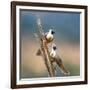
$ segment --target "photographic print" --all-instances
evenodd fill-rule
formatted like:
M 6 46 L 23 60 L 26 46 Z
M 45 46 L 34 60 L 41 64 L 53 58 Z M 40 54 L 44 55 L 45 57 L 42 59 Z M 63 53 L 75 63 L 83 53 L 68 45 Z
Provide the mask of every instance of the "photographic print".
M 56 59 L 56 61 L 52 60 L 51 59 L 52 63 L 56 62 L 62 64 L 62 62 L 65 62 L 66 66 L 67 69 L 71 69 L 68 71 L 72 72 L 69 74 L 72 76 L 76 76 L 80 75 L 80 13 L 62 12 L 55 12 L 43 11 L 25 10 L 21 10 L 20 13 L 20 31 L 21 39 L 20 37 L 21 43 L 21 78 L 27 78 L 48 77 L 48 74 L 47 69 L 46 69 L 44 60 L 41 59 L 43 59 L 41 53 L 44 53 L 40 46 L 41 46 L 42 40 L 41 43 L 39 39 L 39 41 L 35 41 L 40 38 L 40 39 L 43 38 L 37 35 L 39 30 L 40 30 L 41 33 L 42 34 L 45 36 L 45 42 L 48 48 L 49 54 L 51 55 L 50 58 Z M 56 71 L 56 75 L 53 76 L 59 76 L 57 77 L 63 76 L 65 76 L 60 73 L 60 71 L 57 66 L 54 66 L 55 69 L 57 67 Z M 63 74 L 67 75 L 69 72 L 65 70 L 66 71 L 62 70 Z M 57 62 L 57 59 L 63 59 L 58 61 L 60 62 Z M 59 65 L 60 69 L 64 68 Z M 42 30 L 44 31 L 41 32 L 41 30 Z M 42 46 L 43 48 L 45 47 L 43 46 Z M 55 55 L 52 54 L 56 53 L 55 54 Z M 38 15 L 39 17 L 36 16 Z M 58 58 L 57 56 L 58 54 Z
M 12 56 L 11 60 L 12 62 L 12 66 L 11 71 L 12 69 L 11 78 L 11 88 L 33 87 L 48 86 L 72 85 L 77 84 L 83 84 L 87 83 L 87 6 L 73 5 L 53 4 L 25 2 L 12 2 L 11 5 L 11 24 L 12 24 L 11 28 L 12 40 Z

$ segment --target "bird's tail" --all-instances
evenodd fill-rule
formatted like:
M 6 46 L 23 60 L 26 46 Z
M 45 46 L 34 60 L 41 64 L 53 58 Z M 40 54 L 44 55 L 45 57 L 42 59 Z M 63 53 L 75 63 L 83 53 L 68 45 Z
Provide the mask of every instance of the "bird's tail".
M 61 59 L 60 58 L 56 61 L 61 70 L 61 72 L 65 75 L 70 75 L 70 72 L 66 70 L 66 69 Z
M 60 66 L 60 68 L 63 74 L 66 75 L 70 75 L 70 72 L 66 70 L 66 69 L 63 64 L 63 62 Z

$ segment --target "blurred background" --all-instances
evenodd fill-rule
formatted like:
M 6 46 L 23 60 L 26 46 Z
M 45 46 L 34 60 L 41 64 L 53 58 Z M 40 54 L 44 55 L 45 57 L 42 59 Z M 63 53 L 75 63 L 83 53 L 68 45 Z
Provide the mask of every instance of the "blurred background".
M 59 56 L 60 56 L 63 61 L 64 64 L 66 68 L 70 73 L 70 76 L 79 76 L 80 74 L 80 13 L 72 12 L 65 12 L 43 11 L 26 10 L 22 10 L 21 8 L 20 13 L 20 30 L 21 44 L 20 42 L 21 48 L 21 57 L 20 64 L 20 77 L 23 78 L 35 78 L 48 77 L 48 73 L 43 60 L 41 56 L 37 56 L 36 53 L 39 47 L 40 47 L 38 42 L 37 42 L 35 37 L 34 34 L 35 33 L 37 32 L 37 26 L 36 22 L 37 18 L 36 16 L 38 15 L 41 19 L 43 28 L 45 32 L 49 32 L 47 31 L 52 27 L 54 27 L 55 31 L 55 36 L 54 34 L 55 40 L 55 42 L 57 46 L 57 52 Z M 56 77 L 62 77 L 64 76 L 61 72 L 58 66 L 57 68 L 57 72 Z

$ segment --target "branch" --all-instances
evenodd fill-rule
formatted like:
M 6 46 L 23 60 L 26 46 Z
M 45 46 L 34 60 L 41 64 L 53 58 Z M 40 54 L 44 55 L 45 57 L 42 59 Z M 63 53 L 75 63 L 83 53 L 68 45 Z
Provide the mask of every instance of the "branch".
M 38 33 L 37 34 L 40 45 L 40 50 L 42 51 L 42 55 L 46 66 L 50 76 L 52 77 L 55 76 L 55 72 L 53 66 L 52 62 L 51 64 L 51 59 L 50 55 L 46 41 L 42 27 L 42 25 L 39 17 L 37 20 L 38 29 Z
M 43 40 L 41 47 L 42 53 L 43 51 L 43 56 L 45 63 L 46 66 L 50 76 L 52 77 L 56 75 L 55 74 L 54 71 L 55 73 L 53 66 L 51 62 L 51 58 L 50 55 L 46 42 Z

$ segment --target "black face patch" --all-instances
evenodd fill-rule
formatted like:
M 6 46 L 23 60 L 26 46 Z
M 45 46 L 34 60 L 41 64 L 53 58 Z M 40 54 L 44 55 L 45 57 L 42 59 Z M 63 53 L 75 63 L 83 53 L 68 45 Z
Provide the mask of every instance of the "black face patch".
M 53 48 L 55 51 L 57 49 L 55 45 Z
M 55 32 L 53 31 L 51 31 L 51 34 L 55 34 Z

